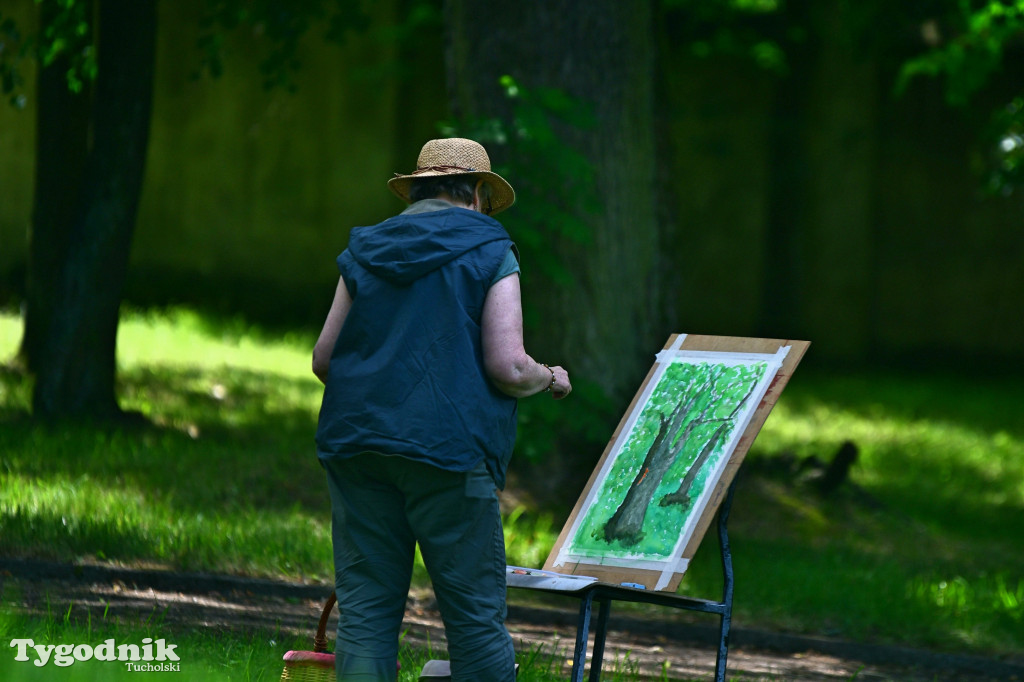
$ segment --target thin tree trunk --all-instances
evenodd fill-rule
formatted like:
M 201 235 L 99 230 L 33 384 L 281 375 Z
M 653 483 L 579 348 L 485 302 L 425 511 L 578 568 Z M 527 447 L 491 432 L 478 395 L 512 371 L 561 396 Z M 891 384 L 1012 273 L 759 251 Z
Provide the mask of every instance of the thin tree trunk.
M 36 340 L 38 351 L 30 351 L 37 374 L 33 402 L 37 417 L 110 417 L 120 414 L 114 391 L 116 340 L 119 310 L 143 175 L 150 120 L 156 32 L 156 0 L 100 0 L 99 5 L 98 73 L 93 106 L 93 144 L 86 164 L 82 195 L 71 226 L 67 256 L 61 269 L 48 275 L 57 279 L 52 321 L 44 338 Z M 33 277 L 43 275 L 32 265 Z
M 683 478 L 678 489 L 672 493 L 663 496 L 659 503 L 662 507 L 676 505 L 688 509 L 692 502 L 690 491 L 697 475 L 702 469 L 717 446 L 726 428 L 726 424 L 721 424 L 705 444 L 700 453 Z

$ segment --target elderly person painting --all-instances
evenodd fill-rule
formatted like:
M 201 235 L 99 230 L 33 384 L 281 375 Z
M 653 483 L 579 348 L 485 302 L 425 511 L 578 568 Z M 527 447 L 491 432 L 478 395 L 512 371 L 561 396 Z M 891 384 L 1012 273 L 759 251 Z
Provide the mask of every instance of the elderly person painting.
M 514 680 L 514 651 L 505 624 L 505 553 L 496 489 L 503 487 L 515 436 L 517 398 L 545 392 L 561 399 L 572 390 L 566 370 L 536 362 L 524 349 L 517 252 L 506 230 L 492 217 L 514 202 L 512 186 L 493 171 L 483 146 L 464 138 L 428 141 L 421 151 L 416 172 L 391 178 L 388 186 L 410 206 L 400 214 L 375 226 L 353 228 L 348 248 L 336 259 L 341 275 L 333 303 L 313 353 L 313 371 L 326 384 L 316 437 L 318 455 L 326 470 L 332 505 L 333 537 L 339 620 L 335 662 L 339 680 L 395 680 L 399 634 L 413 567 L 415 543 L 419 543 L 445 625 L 453 680 Z

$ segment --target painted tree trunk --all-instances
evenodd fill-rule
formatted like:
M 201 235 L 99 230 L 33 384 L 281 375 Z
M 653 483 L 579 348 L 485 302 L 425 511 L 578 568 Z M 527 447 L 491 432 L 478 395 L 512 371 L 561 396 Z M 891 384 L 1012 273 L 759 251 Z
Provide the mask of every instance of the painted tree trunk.
M 715 431 L 685 475 L 678 489 L 672 493 L 665 495 L 659 502 L 660 506 L 669 506 L 676 505 L 688 509 L 692 503 L 690 492 L 697 475 L 702 469 L 720 441 L 726 429 L 727 424 L 721 424 Z
M 604 534 L 607 541 L 619 540 L 628 545 L 636 544 L 643 538 L 642 527 L 649 507 L 656 491 L 668 470 L 674 462 L 692 430 L 692 422 L 687 426 L 683 435 L 679 438 L 684 420 L 692 407 L 692 403 L 677 406 L 666 420 L 663 415 L 660 419 L 659 431 L 622 503 L 604 527 Z
M 39 263 L 30 263 L 31 278 L 51 277 L 53 286 L 44 303 L 53 308 L 35 311 L 47 318 L 45 334 L 25 336 L 36 379 L 33 397 L 34 415 L 44 418 L 75 417 L 110 417 L 120 414 L 114 391 L 116 341 L 119 309 L 142 181 L 150 121 L 156 28 L 156 0 L 101 0 L 98 9 L 98 68 L 92 115 L 92 144 L 85 165 L 80 198 L 70 220 L 66 254 L 46 272 Z M 37 225 L 32 237 L 34 244 L 49 244 L 65 228 L 56 222 Z

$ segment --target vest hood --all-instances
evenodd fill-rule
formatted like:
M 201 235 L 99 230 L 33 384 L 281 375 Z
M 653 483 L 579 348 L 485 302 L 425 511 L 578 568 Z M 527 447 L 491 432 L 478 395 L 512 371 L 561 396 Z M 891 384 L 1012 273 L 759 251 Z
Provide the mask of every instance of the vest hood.
M 374 226 L 352 228 L 347 249 L 356 261 L 373 274 L 398 284 L 407 284 L 441 267 L 470 250 L 492 241 L 508 239 L 507 233 L 497 221 L 483 214 L 465 208 L 454 207 L 447 209 L 417 214 L 400 214 Z

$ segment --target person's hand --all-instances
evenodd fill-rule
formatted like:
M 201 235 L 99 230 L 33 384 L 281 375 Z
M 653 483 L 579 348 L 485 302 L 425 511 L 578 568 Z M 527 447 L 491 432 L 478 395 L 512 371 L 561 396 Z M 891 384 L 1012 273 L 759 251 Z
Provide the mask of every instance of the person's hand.
M 561 399 L 565 397 L 570 393 L 572 389 L 568 374 L 566 370 L 560 366 L 551 366 L 550 369 L 553 373 L 554 381 L 550 387 L 550 391 L 554 399 Z

